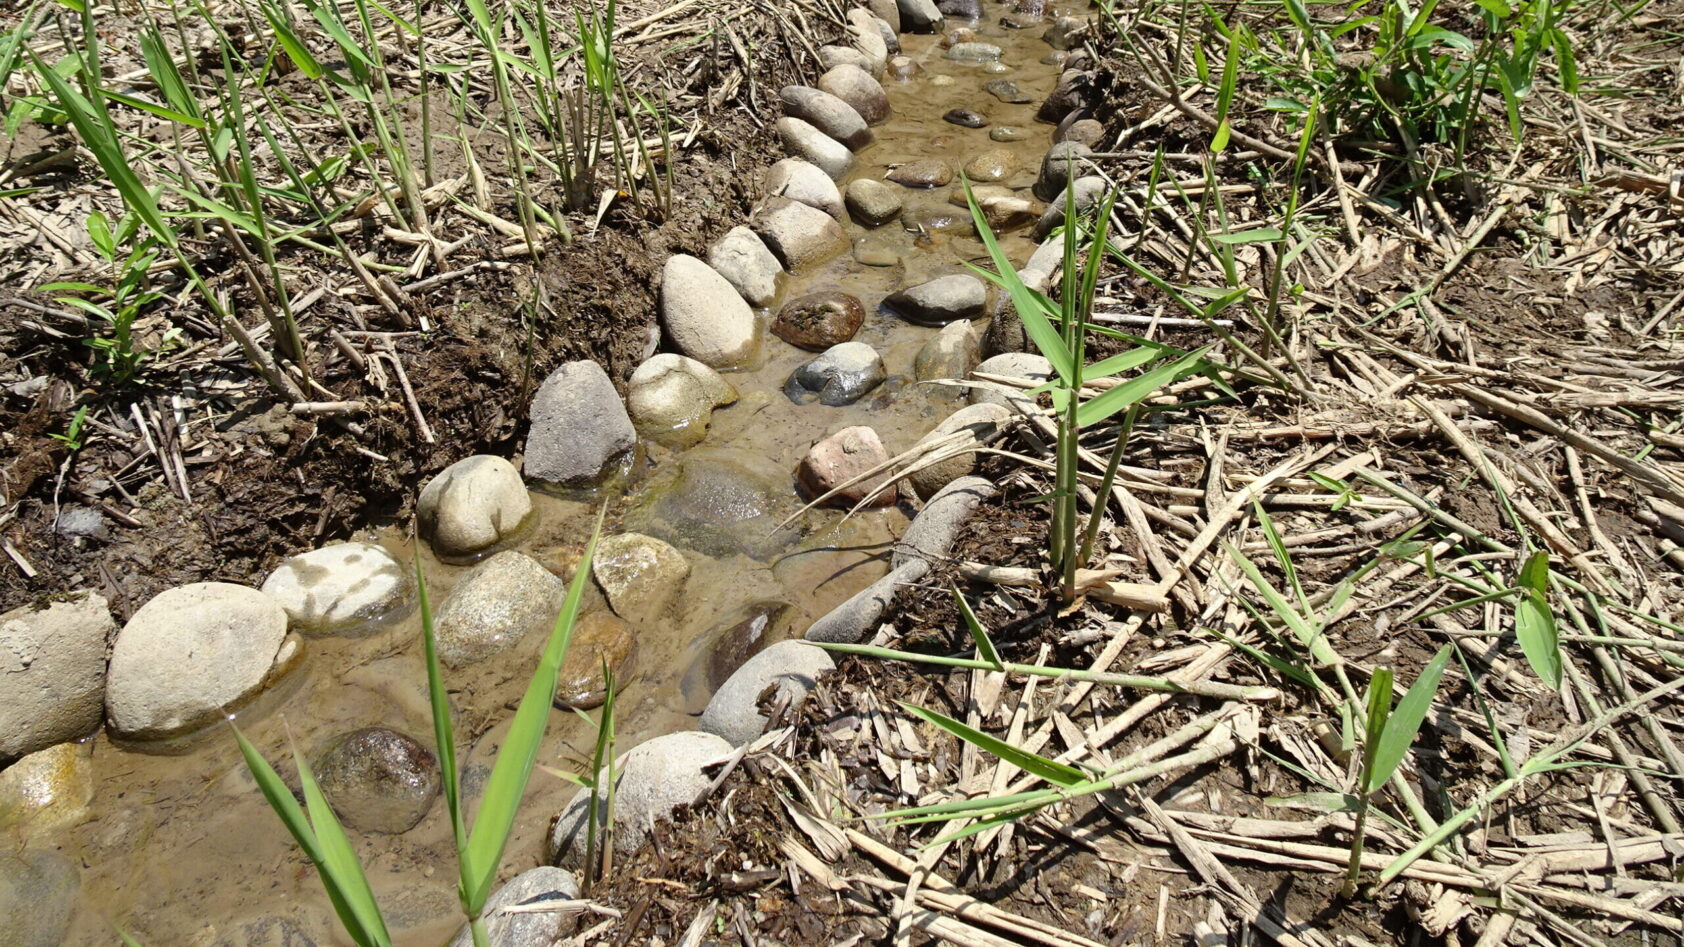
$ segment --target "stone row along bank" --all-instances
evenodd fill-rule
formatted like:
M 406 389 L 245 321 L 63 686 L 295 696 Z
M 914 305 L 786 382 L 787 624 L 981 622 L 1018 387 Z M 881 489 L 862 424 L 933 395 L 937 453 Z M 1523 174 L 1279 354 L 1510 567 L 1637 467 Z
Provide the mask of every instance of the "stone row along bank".
M 651 356 L 632 373 L 624 402 L 599 364 L 577 360 L 554 370 L 534 396 L 523 472 L 502 457 L 474 455 L 449 466 L 424 486 L 418 504 L 418 530 L 441 561 L 474 563 L 436 612 L 440 655 L 451 669 L 478 663 L 551 626 L 566 591 L 562 579 L 511 546 L 531 529 L 536 512 L 527 488 L 591 488 L 625 471 L 642 436 L 683 448 L 704 438 L 712 412 L 739 397 L 724 373 L 756 362 L 766 333 L 819 354 L 790 375 L 785 391 L 793 400 L 850 404 L 884 380 L 882 361 L 869 345 L 851 340 L 867 316 L 859 299 L 837 291 L 790 299 L 765 326 L 755 310 L 775 302 L 782 277 L 849 251 L 841 220 L 879 227 L 902 214 L 902 190 L 950 184 L 954 169 L 935 159 L 898 166 L 887 179 L 836 184 L 892 111 L 882 78 L 916 82 L 920 65 L 899 52 L 898 32 L 942 33 L 949 18 L 976 23 L 979 0 L 871 0 L 847 13 L 849 45 L 818 50 L 826 69 L 814 87 L 783 88 L 776 134 L 789 155 L 767 173 L 762 203 L 699 257 L 675 254 L 663 267 L 659 316 L 670 351 Z M 411 614 L 417 598 L 410 568 L 380 545 L 349 541 L 293 556 L 257 587 L 201 582 L 158 594 L 117 630 L 102 597 L 88 593 L 0 615 L 0 764 L 12 763 L 0 781 L 26 779 L 59 765 L 68 745 L 105 725 L 114 739 L 138 743 L 192 736 L 247 703 L 298 664 L 307 638 L 370 634 Z M 974 474 L 976 445 L 991 440 L 1027 401 L 995 386 L 967 386 L 969 401 L 917 443 L 927 450 L 898 485 L 888 485 L 889 455 L 872 427 L 847 427 L 815 443 L 795 473 L 801 491 L 832 506 L 890 505 L 908 491 L 924 501 L 882 577 L 806 629 L 809 641 L 858 642 L 872 635 L 899 587 L 922 579 L 993 485 Z M 770 688 L 797 704 L 834 665 L 827 652 L 792 639 L 772 644 L 744 661 L 711 696 L 696 731 L 665 734 L 630 749 L 617 762 L 616 845 L 625 854 L 637 848 L 650 826 L 709 784 L 703 769 L 763 732 L 759 698 Z M 916 356 L 919 380 L 964 379 L 973 371 L 1040 382 L 1051 376 L 1047 361 L 1028 353 L 1009 308 L 990 321 L 987 361 L 972 321 L 990 315 L 988 288 L 977 277 L 959 273 L 903 288 L 882 301 L 885 315 L 941 329 Z M 340 735 L 317 752 L 318 770 L 342 819 L 360 831 L 402 833 L 420 822 L 439 792 L 432 750 L 407 735 L 375 726 Z M 600 542 L 593 573 L 614 614 L 579 632 L 559 689 L 560 701 L 586 709 L 602 701 L 597 663 L 680 595 L 689 568 L 681 552 L 660 539 L 628 532 Z M 1068 180 L 1068 167 L 1098 143 L 1098 123 L 1087 117 L 1085 94 L 1093 73 L 1067 67 L 1036 118 L 1059 127 L 1029 196 L 983 182 L 975 194 L 995 228 L 1032 224 L 1039 240 L 1060 224 L 1066 188 L 1085 206 L 1104 189 L 1097 176 Z M 540 867 L 507 883 L 495 903 L 578 894 L 567 871 Z M 582 793 L 554 821 L 547 854 L 556 865 L 577 866 L 587 798 Z M 559 922 L 541 914 L 500 916 L 497 944 L 547 943 Z M 961 25 L 941 39 L 947 59 L 989 64 L 1001 51 Z M 1027 283 L 1045 291 L 1062 252 L 1056 237 L 1043 243 L 1019 272 Z M 1088 21 L 1060 16 L 1043 35 L 1060 63 Z M 1019 29 L 1045 22 L 1042 0 L 1021 0 L 1002 22 Z M 972 181 L 998 181 L 1000 158 L 984 154 L 963 169 Z M 1007 80 L 983 84 L 1003 102 L 1029 101 Z M 971 128 L 975 114 L 956 109 L 945 120 Z M 375 770 L 401 779 L 367 779 Z M 1000 128 L 995 140 L 1023 132 Z

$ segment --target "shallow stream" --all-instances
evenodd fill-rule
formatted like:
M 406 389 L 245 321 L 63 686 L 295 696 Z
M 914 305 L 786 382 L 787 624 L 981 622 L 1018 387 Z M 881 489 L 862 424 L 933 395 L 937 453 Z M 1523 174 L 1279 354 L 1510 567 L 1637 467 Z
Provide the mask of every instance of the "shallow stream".
M 146 945 L 344 944 L 316 876 L 255 789 L 229 737 L 219 729 L 170 755 L 116 747 L 102 734 L 83 747 L 76 765 L 91 793 L 83 813 L 71 805 L 61 826 L 40 819 L 10 831 L 32 833 L 32 847 L 54 847 L 81 868 L 80 892 L 66 945 L 110 945 L 119 923 Z M 787 502 L 773 512 L 778 520 L 800 508 L 791 473 L 813 442 L 849 425 L 873 426 L 892 455 L 904 450 L 960 404 L 913 382 L 913 356 L 937 331 L 876 310 L 883 296 L 985 259 L 963 209 L 947 202 L 954 186 L 904 192 L 907 206 L 950 215 L 954 229 L 915 233 L 895 222 L 870 230 L 846 220 L 849 238 L 895 255 L 892 266 L 867 266 L 848 253 L 788 278 L 775 306 L 802 294 L 837 289 L 861 298 L 868 316 L 856 339 L 872 345 L 885 361 L 890 380 L 851 406 L 796 405 L 781 390 L 792 369 L 814 356 L 767 335 L 762 365 L 727 376 L 742 398 L 714 413 L 707 440 L 693 448 L 771 470 L 787 490 Z M 904 503 L 844 520 L 840 511 L 820 509 L 801 517 L 794 533 L 755 544 L 755 554 L 708 554 L 678 531 L 662 535 L 686 553 L 692 572 L 668 621 L 634 628 L 637 645 L 620 703 L 619 747 L 662 733 L 692 728 L 707 694 L 682 681 L 711 632 L 736 623 L 759 603 L 783 603 L 766 636 L 789 637 L 885 572 L 890 546 L 913 508 Z M 1039 25 L 1018 31 L 998 25 L 1010 6 L 985 2 L 977 39 L 1002 47 L 1003 70 L 945 58 L 940 35 L 902 35 L 903 51 L 924 69 L 910 80 L 883 79 L 894 110 L 840 184 L 858 177 L 882 178 L 893 164 L 939 157 L 957 170 L 979 152 L 1006 150 L 1017 166 L 1002 183 L 1026 193 L 1051 140 L 1052 128 L 1032 118 L 1058 77 Z M 335 734 L 375 724 L 431 740 L 418 619 L 414 616 L 367 638 L 311 638 L 302 667 L 240 714 L 240 726 L 273 759 L 283 758 L 288 740 L 307 753 Z M 365 835 L 356 840 L 397 944 L 442 945 L 459 926 L 450 832 L 442 802 L 417 827 L 401 835 Z M 469 788 L 476 788 L 534 662 L 539 641 L 531 641 L 460 673 L 449 673 Z M 518 548 L 559 573 L 570 573 L 588 534 L 598 498 L 535 496 L 540 521 Z M 541 860 L 548 823 L 576 790 L 541 771 L 535 775 L 505 861 L 514 870 Z M 609 517 L 661 536 L 635 519 L 673 479 L 665 473 L 686 453 L 647 443 L 626 496 Z M 540 763 L 576 772 L 589 749 L 590 729 L 571 714 L 556 713 Z M 404 560 L 421 556 L 436 604 L 466 569 L 441 563 L 393 530 L 374 537 Z M 1028 93 L 1029 104 L 1005 104 L 981 89 L 984 81 L 1008 77 Z M 990 123 L 974 130 L 942 120 L 955 107 L 976 111 Z M 1022 231 L 1003 241 L 1008 255 L 1021 263 L 1033 248 Z M 1021 128 L 1020 142 L 991 141 L 991 128 Z M 607 608 L 594 588 L 588 609 Z

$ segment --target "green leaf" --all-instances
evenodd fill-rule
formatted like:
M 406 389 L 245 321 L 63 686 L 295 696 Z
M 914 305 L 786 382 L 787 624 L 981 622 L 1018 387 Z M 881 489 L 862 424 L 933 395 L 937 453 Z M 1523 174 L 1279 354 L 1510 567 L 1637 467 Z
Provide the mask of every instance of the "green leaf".
M 478 916 L 490 894 L 521 801 L 525 792 L 548 722 L 558 678 L 588 584 L 605 506 L 571 583 L 538 666 L 519 705 L 485 787 L 468 846 L 461 854 L 464 906 L 471 916 Z
M 1499 20 L 1507 20 L 1514 14 L 1511 8 L 1504 0 L 1474 0 L 1475 4 Z
M 391 942 L 383 918 L 352 846 L 314 777 L 306 758 L 294 750 L 294 757 L 306 807 L 322 858 L 320 865 L 324 879 L 331 879 L 336 910 L 341 901 L 355 919 L 356 927 L 346 926 L 354 938 L 360 933 L 359 943 L 386 945 Z
M 1015 268 L 1000 248 L 996 238 L 973 194 L 968 177 L 961 175 L 961 181 L 977 232 L 989 254 L 996 271 L 993 278 L 1007 289 L 1028 335 L 1052 365 L 1066 385 L 1072 384 L 1077 368 L 1073 357 L 1060 334 L 1049 321 L 1048 314 L 1054 310 L 1040 297 L 1023 284 Z M 986 270 L 967 263 L 974 271 L 987 274 Z
M 1576 95 L 1579 91 L 1580 83 L 1576 57 L 1571 42 L 1562 30 L 1557 28 L 1550 30 L 1549 38 L 1555 54 L 1563 88 L 1567 93 Z
M 359 947 L 388 947 L 389 943 L 382 921 L 377 929 L 371 930 L 364 926 L 363 916 L 352 906 L 336 863 L 331 863 L 318 833 L 283 780 L 236 726 L 230 724 L 240 751 L 262 795 L 313 864 L 343 926 Z M 298 759 L 301 781 L 308 768 L 303 760 Z
M 1203 355 L 1211 348 L 1207 346 L 1170 362 L 1164 363 L 1128 381 L 1110 388 L 1082 404 L 1077 411 L 1078 426 L 1084 427 L 1101 422 L 1144 399 L 1163 387 L 1201 370 Z
M 1415 739 L 1435 696 L 1441 677 L 1454 649 L 1446 644 L 1432 659 L 1392 712 L 1386 721 L 1377 746 L 1373 751 L 1367 791 L 1374 792 L 1388 780 L 1401 763 Z
M 153 114 L 164 119 L 198 129 L 207 127 L 203 120 L 168 107 L 133 96 L 111 90 L 102 89 L 101 94 L 111 101 Z
M 1367 717 L 1362 728 L 1362 795 L 1370 794 L 1386 781 L 1373 778 L 1378 766 L 1379 748 L 1384 745 L 1386 733 L 1386 718 L 1391 715 L 1391 667 L 1379 667 L 1369 679 L 1369 690 L 1367 694 Z
M 1070 787 L 1087 780 L 1085 774 L 1076 768 L 1022 749 L 1000 739 L 972 728 L 962 722 L 933 711 L 897 701 L 903 709 L 933 724 L 952 735 L 972 744 L 1016 767 L 1059 786 Z
M 997 670 L 1004 670 L 1003 663 L 988 633 L 975 614 L 969 603 L 955 585 L 952 592 L 981 658 L 994 665 Z
M 304 41 L 294 29 L 285 14 L 272 2 L 262 3 L 263 11 L 286 55 L 307 78 L 313 81 L 320 81 L 327 71 L 310 51 Z
M 151 193 L 141 183 L 122 151 L 115 130 L 109 123 L 109 117 L 72 87 L 53 69 L 47 67 L 31 50 L 30 55 L 37 71 L 50 88 L 59 105 L 66 113 L 77 132 L 130 210 L 150 228 L 160 241 L 173 248 L 177 245 L 177 237 L 164 218 Z
M 1216 153 L 1223 152 L 1231 135 L 1231 128 L 1228 119 L 1229 111 L 1234 97 L 1237 81 L 1237 70 L 1240 57 L 1240 38 L 1238 29 L 1229 33 L 1223 72 L 1218 92 L 1216 111 L 1218 126 L 1211 143 L 1211 150 Z
M 1532 554 L 1520 570 L 1519 583 L 1525 594 L 1517 601 L 1515 613 L 1516 635 L 1527 660 L 1543 682 L 1552 690 L 1561 687 L 1563 671 L 1557 625 L 1549 604 L 1549 561 L 1547 552 L 1541 550 Z
M 1220 233 L 1210 235 L 1209 239 L 1216 243 L 1232 246 L 1259 243 L 1271 243 L 1280 241 L 1284 235 L 1278 228 L 1268 227 L 1262 227 L 1243 231 Z
M 417 585 L 429 698 L 436 748 L 440 765 L 442 789 L 458 853 L 466 848 L 467 839 L 460 795 L 460 780 L 448 693 L 442 675 L 442 668 L 438 653 L 436 629 L 424 570 L 418 556 L 414 564 Z

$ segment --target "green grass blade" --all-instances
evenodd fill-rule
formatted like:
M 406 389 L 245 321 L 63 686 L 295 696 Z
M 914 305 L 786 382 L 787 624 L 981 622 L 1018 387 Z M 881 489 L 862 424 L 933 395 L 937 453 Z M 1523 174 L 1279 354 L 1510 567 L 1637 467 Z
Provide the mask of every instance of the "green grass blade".
M 1290 587 L 1306 615 L 1311 614 L 1312 610 L 1289 550 L 1263 505 L 1260 498 L 1254 498 L 1253 502 L 1254 510 L 1272 553 L 1287 579 Z
M 360 947 L 382 947 L 386 942 L 375 939 L 364 927 L 341 889 L 338 878 L 333 873 L 322 845 L 309 819 L 283 780 L 236 726 L 231 725 L 238 747 L 261 793 L 309 859 L 316 866 L 324 887 L 343 926 Z
M 1209 350 L 1207 346 L 1173 361 L 1158 366 L 1124 383 L 1111 388 L 1083 403 L 1077 411 L 1078 425 L 1084 427 L 1099 423 L 1137 403 L 1163 387 L 1201 370 L 1203 354 Z
M 1000 739 L 970 727 L 962 722 L 933 711 L 897 701 L 903 709 L 972 744 L 1016 767 L 1057 785 L 1069 787 L 1085 781 L 1085 774 L 1073 767 L 1022 749 Z
M 1340 658 L 1316 626 L 1312 625 L 1261 573 L 1254 563 L 1235 546 L 1225 543 L 1229 552 L 1256 591 L 1264 598 L 1281 622 L 1293 631 L 1318 664 L 1329 666 L 1341 664 Z
M 1004 670 L 1004 665 L 988 633 L 975 614 L 968 602 L 955 585 L 952 591 L 968 629 L 977 647 L 978 652 L 982 659 L 994 665 L 997 670 Z
M 1238 29 L 1229 33 L 1227 51 L 1217 99 L 1216 111 L 1217 129 L 1212 138 L 1210 146 L 1212 152 L 1221 153 L 1227 146 L 1231 133 L 1228 115 L 1235 93 L 1237 82 L 1237 69 L 1240 56 L 1240 41 Z
M 961 181 L 977 233 L 984 245 L 997 272 L 997 281 L 1007 289 L 1027 334 L 1068 386 L 1078 370 L 1073 356 L 1057 329 L 1053 327 L 1047 316 L 1049 305 L 1022 283 L 1015 268 L 1003 252 L 980 206 L 975 199 L 968 178 L 962 175 Z
M 274 3 L 266 2 L 262 4 L 264 15 L 268 20 L 282 49 L 295 65 L 309 80 L 316 81 L 322 79 L 326 72 L 325 67 L 316 58 L 283 13 Z
M 537 668 L 520 703 L 485 788 L 481 805 L 466 849 L 461 852 L 465 905 L 471 917 L 478 916 L 488 896 L 546 730 L 558 677 L 591 574 L 591 566 L 606 506 L 587 545 Z
M 322 858 L 318 866 L 343 921 L 347 910 L 357 925 L 353 928 L 347 921 L 347 930 L 361 943 L 385 947 L 390 944 L 390 938 L 381 913 L 353 847 L 316 781 L 305 757 L 295 751 L 294 756 L 307 810 Z
M 64 110 L 79 135 L 131 211 L 150 228 L 160 241 L 173 249 L 177 244 L 177 236 L 165 220 L 152 195 L 141 183 L 122 151 L 114 131 L 104 119 L 106 115 L 31 52 L 30 56 L 38 72 L 51 90 L 60 108 Z
M 1451 645 L 1445 645 L 1433 658 L 1397 705 L 1386 722 L 1373 757 L 1368 789 L 1373 792 L 1386 782 L 1396 770 L 1412 745 L 1436 694 L 1439 683 L 1453 651 Z
M 1084 380 L 1089 381 L 1108 377 L 1146 365 L 1176 351 L 1167 347 L 1155 347 L 1142 346 L 1137 348 L 1121 352 L 1086 366 L 1083 371 Z
M 1376 777 L 1376 758 L 1383 743 L 1386 724 L 1391 711 L 1391 701 L 1393 690 L 1393 672 L 1388 668 L 1379 668 L 1372 675 L 1367 691 L 1364 741 L 1362 747 L 1364 758 L 1361 789 L 1365 796 L 1374 792 L 1385 781 Z
M 466 848 L 467 838 L 460 794 L 460 778 L 448 694 L 443 680 L 441 663 L 438 654 L 436 629 L 424 570 L 418 556 L 414 565 L 417 584 L 429 697 L 436 749 L 441 769 L 441 785 L 458 853 Z
M 1540 550 L 1531 555 L 1521 569 L 1519 577 L 1523 595 L 1516 604 L 1515 617 L 1516 636 L 1528 661 L 1544 683 L 1553 690 L 1561 687 L 1563 670 L 1557 625 L 1548 601 L 1549 583 L 1549 561 L 1547 552 Z

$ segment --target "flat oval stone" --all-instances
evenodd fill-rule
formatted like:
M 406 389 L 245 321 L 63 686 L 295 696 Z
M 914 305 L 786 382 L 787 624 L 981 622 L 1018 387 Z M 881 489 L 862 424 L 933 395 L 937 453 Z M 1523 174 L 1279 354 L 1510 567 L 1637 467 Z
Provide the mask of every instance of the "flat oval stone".
M 869 239 L 863 238 L 856 242 L 853 253 L 855 261 L 865 266 L 883 267 L 892 266 L 900 261 L 900 256 L 892 249 L 882 244 Z
M 805 404 L 815 400 L 827 406 L 837 407 L 852 404 L 887 379 L 882 358 L 866 343 L 851 341 L 830 348 L 814 359 L 798 367 L 786 382 L 785 393 L 796 404 Z
M 987 119 L 975 112 L 967 109 L 956 108 L 949 111 L 943 115 L 943 120 L 951 124 L 969 128 L 981 128 L 988 124 Z
M 1026 140 L 1029 132 L 1021 128 L 1014 126 L 996 126 L 990 130 L 989 139 L 998 142 L 1014 142 Z
M 979 70 L 987 74 L 1004 74 L 1010 72 L 1011 68 L 1005 64 L 997 61 L 984 63 Z
M 1033 97 L 1026 93 L 1013 80 L 1003 79 L 994 79 L 983 84 L 982 89 L 1006 104 L 1027 104 L 1033 101 Z
M 1008 176 L 1014 168 L 1016 163 L 1010 152 L 1003 149 L 994 149 L 977 155 L 964 165 L 964 173 L 971 181 L 988 182 L 999 181 Z
M 305 634 L 328 635 L 355 635 L 371 631 L 406 614 L 413 603 L 414 584 L 409 571 L 385 548 L 359 541 L 331 545 L 287 558 L 265 581 L 261 590 L 285 608 L 293 628 Z
M 950 47 L 945 55 L 948 60 L 979 63 L 999 60 L 1001 53 L 1000 47 L 990 43 L 974 42 L 963 42 Z
M 908 187 L 919 188 L 929 188 L 945 186 L 951 183 L 954 175 L 950 165 L 937 159 L 923 159 L 898 166 L 887 175 L 888 179 Z
M 811 350 L 822 350 L 853 338 L 863 323 L 866 311 L 858 297 L 839 291 L 829 291 L 805 295 L 786 303 L 779 312 L 771 327 L 771 332 L 792 345 Z
M 968 209 L 960 209 L 947 204 L 932 206 L 926 204 L 910 207 L 903 213 L 901 220 L 902 226 L 907 232 L 917 234 L 952 233 L 974 233 L 974 224 Z
M 967 27 L 959 27 L 948 31 L 944 34 L 941 43 L 943 47 L 947 48 L 974 41 L 977 35 L 974 29 Z

